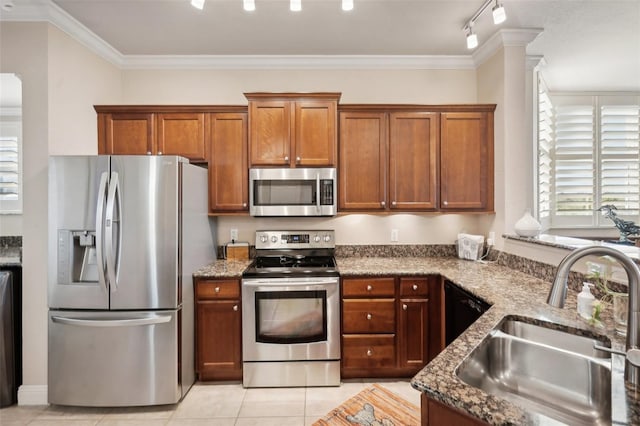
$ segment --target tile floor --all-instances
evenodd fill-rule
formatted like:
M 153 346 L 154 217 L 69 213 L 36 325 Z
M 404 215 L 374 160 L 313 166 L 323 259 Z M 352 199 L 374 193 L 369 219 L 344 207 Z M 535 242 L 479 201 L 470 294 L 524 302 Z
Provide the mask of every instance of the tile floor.
M 160 425 L 177 426 L 181 425 L 190 426 L 208 425 L 213 426 L 301 426 L 310 425 L 334 408 L 372 383 L 379 383 L 418 406 L 420 397 L 420 393 L 411 387 L 408 380 L 376 380 L 375 382 L 367 381 L 346 381 L 339 387 L 311 388 L 291 388 L 245 389 L 240 384 L 222 383 L 196 383 L 180 404 L 151 407 L 125 408 L 88 408 L 53 406 L 14 406 L 0 409 L 0 426 L 24 425 L 45 426 L 87 426 L 91 425 L 124 426 L 153 426 Z

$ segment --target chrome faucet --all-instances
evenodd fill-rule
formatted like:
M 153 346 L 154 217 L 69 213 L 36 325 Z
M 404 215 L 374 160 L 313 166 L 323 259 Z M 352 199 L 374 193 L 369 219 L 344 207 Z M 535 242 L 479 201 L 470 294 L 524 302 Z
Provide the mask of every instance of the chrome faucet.
M 552 306 L 562 308 L 565 302 L 567 293 L 567 282 L 570 269 L 578 259 L 591 255 L 601 256 L 608 255 L 617 260 L 627 273 L 629 290 L 629 305 L 626 343 L 625 380 L 636 388 L 640 386 L 640 367 L 638 363 L 638 354 L 640 350 L 640 270 L 635 262 L 629 257 L 620 251 L 609 247 L 601 246 L 590 246 L 574 250 L 560 262 L 546 302 Z

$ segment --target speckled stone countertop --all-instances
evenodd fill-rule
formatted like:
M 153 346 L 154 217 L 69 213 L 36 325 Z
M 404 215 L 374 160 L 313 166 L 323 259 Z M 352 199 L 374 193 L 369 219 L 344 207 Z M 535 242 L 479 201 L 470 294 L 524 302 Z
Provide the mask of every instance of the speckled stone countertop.
M 252 260 L 223 260 L 219 259 L 212 263 L 197 270 L 193 275 L 194 277 L 201 278 L 241 278 L 243 271 L 248 267 Z
M 455 369 L 460 363 L 505 316 L 513 315 L 536 322 L 545 321 L 579 334 L 609 336 L 615 349 L 624 349 L 624 341 L 615 335 L 608 308 L 604 312 L 605 327 L 595 327 L 578 318 L 576 312 L 576 293 L 570 291 L 564 309 L 553 308 L 545 303 L 551 283 L 494 263 L 471 262 L 449 257 L 410 257 L 406 258 L 338 258 L 338 266 L 341 276 L 412 275 L 439 274 L 491 304 L 491 308 L 412 379 L 412 386 L 446 405 L 460 409 L 481 420 L 494 425 L 531 425 L 556 424 L 553 420 L 522 408 L 502 398 L 490 395 L 459 380 L 455 374 Z M 613 411 L 614 424 L 640 424 L 640 395 L 622 386 L 614 392 Z M 613 355 L 614 370 L 620 373 L 623 368 L 622 357 Z

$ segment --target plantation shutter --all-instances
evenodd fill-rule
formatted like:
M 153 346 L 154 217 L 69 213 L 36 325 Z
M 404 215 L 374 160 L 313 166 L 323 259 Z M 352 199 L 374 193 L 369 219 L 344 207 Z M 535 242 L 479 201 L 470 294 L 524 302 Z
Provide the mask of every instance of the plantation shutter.
M 538 192 L 538 220 L 542 223 L 545 228 L 549 227 L 551 211 L 552 183 L 552 162 L 551 158 L 554 134 L 553 129 L 553 107 L 546 88 L 543 81 L 539 79 L 538 92 L 538 162 L 537 166 Z
M 17 201 L 19 198 L 19 157 L 18 137 L 12 137 L 0 136 L 0 201 Z
M 604 96 L 600 101 L 600 187 L 601 197 L 600 204 L 614 204 L 617 208 L 617 214 L 631 220 L 637 220 L 640 214 L 640 107 L 637 102 L 627 102 L 623 99 L 608 99 Z M 610 221 L 603 219 L 600 224 L 612 225 Z
M 555 113 L 555 144 L 553 154 L 554 191 L 553 198 L 553 212 L 552 223 L 556 226 L 594 226 L 595 190 L 596 168 L 595 169 L 594 108 L 592 96 L 584 97 L 564 97 L 559 100 L 554 99 Z

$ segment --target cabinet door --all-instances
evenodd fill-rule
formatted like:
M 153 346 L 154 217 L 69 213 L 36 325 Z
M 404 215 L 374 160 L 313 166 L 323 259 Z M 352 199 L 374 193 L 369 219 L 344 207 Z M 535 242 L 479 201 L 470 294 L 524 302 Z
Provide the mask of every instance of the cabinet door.
M 99 135 L 104 135 L 104 142 L 99 141 L 100 154 L 133 155 L 140 155 L 151 154 L 155 152 L 154 117 L 152 113 L 108 113 L 99 118 L 101 125 L 104 124 L 104 129 L 99 129 Z
M 398 331 L 399 363 L 399 368 L 410 368 L 415 370 L 416 372 L 429 362 L 429 303 L 428 299 L 400 299 L 400 305 Z
M 159 113 L 157 116 L 157 155 L 178 155 L 183 156 L 193 161 L 207 161 L 206 152 L 205 137 L 207 130 L 207 125 L 208 115 L 201 113 Z
M 291 101 L 251 101 L 249 103 L 250 129 L 249 142 L 250 160 L 251 166 L 278 165 L 288 166 L 290 162 L 291 124 Z
M 217 113 L 210 116 L 211 127 L 209 169 L 209 204 L 211 212 L 239 212 L 248 210 L 248 177 L 247 154 L 247 115 L 242 113 Z
M 221 300 L 217 301 L 196 302 L 197 317 L 196 322 L 197 332 L 197 371 L 200 380 L 223 379 L 223 380 L 240 379 L 242 375 L 241 342 L 241 316 L 239 300 Z
M 295 105 L 295 124 L 294 161 L 295 166 L 320 166 L 335 167 L 336 163 L 337 140 L 336 125 L 336 115 L 337 103 L 330 101 L 297 101 Z
M 390 113 L 389 166 L 389 197 L 391 209 L 414 210 L 427 210 L 437 208 L 437 192 L 438 124 L 438 114 L 421 112 Z
M 343 210 L 367 211 L 378 210 L 385 210 L 386 202 L 386 186 L 387 128 L 386 115 L 382 113 L 342 112 L 340 116 L 339 171 L 338 177 L 339 189 L 339 198 L 338 209 Z
M 462 210 L 493 211 L 493 113 L 479 112 L 461 112 L 457 113 L 441 113 L 441 154 L 440 158 L 441 176 L 441 186 L 440 193 L 442 210 Z

